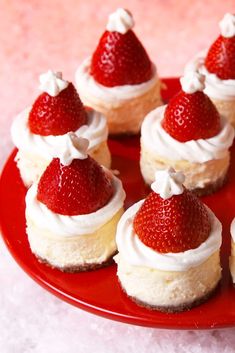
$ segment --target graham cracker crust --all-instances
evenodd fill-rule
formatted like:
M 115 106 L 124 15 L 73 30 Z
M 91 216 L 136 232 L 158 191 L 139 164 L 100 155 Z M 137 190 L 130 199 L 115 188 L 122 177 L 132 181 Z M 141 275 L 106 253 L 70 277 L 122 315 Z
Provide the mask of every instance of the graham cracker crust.
M 113 264 L 114 262 L 113 258 L 117 253 L 117 251 L 115 251 L 107 260 L 101 263 L 86 264 L 82 265 L 78 265 L 62 267 L 52 265 L 48 260 L 42 258 L 35 254 L 34 254 L 40 263 L 42 263 L 52 268 L 54 268 L 66 273 L 75 273 L 80 272 L 93 271 L 102 268 L 106 267 Z
M 120 286 L 122 290 L 127 296 L 127 297 L 138 305 L 138 306 L 143 307 L 149 310 L 155 311 L 156 310 L 165 313 L 177 313 L 190 310 L 194 307 L 201 305 L 214 295 L 217 290 L 219 283 L 212 290 L 202 297 L 195 300 L 190 303 L 183 303 L 177 306 L 157 306 L 151 305 L 140 300 L 134 297 L 128 295 L 125 290 L 122 286 L 120 282 L 121 281 L 118 281 Z

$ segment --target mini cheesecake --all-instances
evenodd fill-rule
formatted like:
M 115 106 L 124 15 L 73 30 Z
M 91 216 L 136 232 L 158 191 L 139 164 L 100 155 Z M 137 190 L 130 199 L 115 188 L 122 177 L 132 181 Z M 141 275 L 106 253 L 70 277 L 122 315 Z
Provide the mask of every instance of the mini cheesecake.
M 235 285 L 235 218 L 231 224 L 231 237 L 232 235 L 231 242 L 231 255 L 229 259 L 230 270 L 232 279 L 232 281 Z
M 235 127 L 235 15 L 233 14 L 227 13 L 219 23 L 221 32 L 220 36 L 216 40 L 211 46 L 209 50 L 205 50 L 199 53 L 186 65 L 185 72 L 193 70 L 201 72 L 206 76 L 205 87 L 205 92 L 211 99 L 216 106 L 220 114 L 223 116 Z
M 89 139 L 90 143 L 88 153 L 101 164 L 108 168 L 111 166 L 111 155 L 107 143 L 108 130 L 105 117 L 101 114 L 89 108 L 84 108 L 80 99 L 72 83 L 70 83 L 62 79 L 62 74 L 50 71 L 40 76 L 40 88 L 43 93 L 37 98 L 32 107 L 26 109 L 20 114 L 16 118 L 13 123 L 11 131 L 13 141 L 18 149 L 18 152 L 15 159 L 25 186 L 29 186 L 40 177 L 45 169 L 49 164 L 55 151 L 59 149 L 66 139 L 66 134 L 71 131 L 77 135 Z
M 176 312 L 186 310 L 207 300 L 215 290 L 221 278 L 220 253 L 222 225 L 211 210 L 206 207 L 196 196 L 182 185 L 184 179 L 182 174 L 171 170 L 156 172 L 156 180 L 151 186 L 153 190 L 146 199 L 138 202 L 129 208 L 123 215 L 118 224 L 116 238 L 119 253 L 114 257 L 118 267 L 117 274 L 121 287 L 130 299 L 147 308 L 159 310 L 165 312 Z
M 157 108 L 148 114 L 144 120 L 141 129 L 141 152 L 140 165 L 142 174 L 145 181 L 149 186 L 154 180 L 154 175 L 156 170 L 163 170 L 171 167 L 178 171 L 182 171 L 185 176 L 185 186 L 199 195 L 204 195 L 209 194 L 217 190 L 225 183 L 230 161 L 230 154 L 229 149 L 233 142 L 234 134 L 234 129 L 224 118 L 220 116 L 214 105 L 206 94 L 202 92 L 204 88 L 204 76 L 195 72 L 188 72 L 185 76 L 181 78 L 182 90 L 175 96 L 170 101 L 166 106 Z
M 113 175 L 111 171 L 101 166 L 87 154 L 88 140 L 77 137 L 73 132 L 67 135 L 67 143 L 56 154 L 58 158 L 53 158 L 38 182 L 33 183 L 26 194 L 26 220 L 27 226 L 26 230 L 31 250 L 40 261 L 65 272 L 76 272 L 96 269 L 110 264 L 116 251 L 115 233 L 117 224 L 123 212 L 123 205 L 125 194 L 120 180 Z
M 161 87 L 161 83 L 158 77 L 156 67 L 150 60 L 144 48 L 132 30 L 134 23 L 131 13 L 125 9 L 119 8 L 109 18 L 106 30 L 102 36 L 96 49 L 92 56 L 86 59 L 79 67 L 76 73 L 76 85 L 81 98 L 85 104 L 102 113 L 107 119 L 110 134 L 135 134 L 139 132 L 141 124 L 145 115 L 153 109 L 162 104 L 160 92 Z

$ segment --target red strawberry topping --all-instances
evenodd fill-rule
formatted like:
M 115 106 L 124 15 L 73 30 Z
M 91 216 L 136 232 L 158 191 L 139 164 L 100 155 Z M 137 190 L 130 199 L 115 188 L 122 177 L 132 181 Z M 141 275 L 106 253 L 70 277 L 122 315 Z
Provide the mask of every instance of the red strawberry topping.
M 205 60 L 205 65 L 208 71 L 217 75 L 221 79 L 227 80 L 228 79 L 235 79 L 235 36 L 229 38 L 223 37 L 221 34 L 217 39 L 211 46 L 208 52 L 207 56 Z
M 107 204 L 113 194 L 113 188 L 111 179 L 106 174 L 99 164 L 89 156 L 85 159 L 74 159 L 70 165 L 66 166 L 62 165 L 58 158 L 54 158 L 43 174 L 38 184 L 37 199 L 48 207 L 52 211 L 59 214 L 72 216 L 77 215 L 88 214 L 96 211 Z
M 91 65 L 91 73 L 96 81 L 105 86 L 110 87 L 124 85 L 130 85 L 139 84 L 148 81 L 153 75 L 152 64 L 144 48 L 132 30 L 128 30 L 124 35 L 118 32 L 113 32 L 105 31 L 93 55 Z
M 187 190 L 184 190 L 182 194 L 173 196 L 165 200 L 161 198 L 159 194 L 151 192 L 144 202 L 134 218 L 134 229 L 140 240 L 147 246 L 159 252 L 164 253 L 172 252 L 174 253 L 183 252 L 197 247 L 208 238 L 211 227 L 207 210 L 203 204 L 194 194 Z
M 190 140 L 207 139 L 218 134 L 220 130 L 220 117 L 216 108 L 208 96 L 201 91 L 199 91 L 189 94 L 181 90 L 177 95 L 172 98 L 167 106 L 162 123 L 163 127 L 167 133 L 180 142 L 185 142 Z
M 38 97 L 34 103 L 30 113 L 28 122 L 30 130 L 32 133 L 44 136 L 53 135 L 62 135 L 68 133 L 66 132 L 75 131 L 87 122 L 87 118 L 85 110 L 77 92 L 75 88 L 72 83 L 69 83 L 68 87 L 61 91 L 57 96 L 53 97 L 45 92 Z

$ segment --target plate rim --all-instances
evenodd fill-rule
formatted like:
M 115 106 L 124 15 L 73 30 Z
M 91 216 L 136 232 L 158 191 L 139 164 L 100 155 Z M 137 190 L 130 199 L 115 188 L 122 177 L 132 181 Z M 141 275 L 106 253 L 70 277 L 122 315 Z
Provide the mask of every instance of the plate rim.
M 5 235 L 4 224 L 2 217 L 0 212 L 0 230 L 2 238 L 9 252 L 16 262 L 24 271 L 27 275 L 43 288 L 45 289 L 58 298 L 74 306 L 91 313 L 109 319 L 124 323 L 141 326 L 148 327 L 163 329 L 188 330 L 198 329 L 203 330 L 213 329 L 218 328 L 222 328 L 235 327 L 235 322 L 233 323 L 229 322 L 229 323 L 224 322 L 210 327 L 201 325 L 198 328 L 197 325 L 184 327 L 185 326 L 175 326 L 170 324 L 166 325 L 165 323 L 159 324 L 153 324 L 147 319 L 139 318 L 138 321 L 134 315 L 132 318 L 130 314 L 127 316 L 121 313 L 116 312 L 112 312 L 108 309 L 97 307 L 92 304 L 84 302 L 73 297 L 67 293 L 62 291 L 53 285 L 50 281 L 46 281 L 40 274 L 33 272 L 30 269 L 28 265 L 24 263 L 20 257 L 16 255 L 15 251 L 13 250 L 10 242 Z M 14 149 L 9 155 L 5 162 L 1 172 L 0 179 L 0 189 L 1 187 L 3 178 L 8 167 L 12 162 L 17 151 L 15 147 Z M 162 79 L 164 83 L 169 83 L 173 80 L 174 81 L 178 81 L 178 78 L 172 78 L 168 78 Z

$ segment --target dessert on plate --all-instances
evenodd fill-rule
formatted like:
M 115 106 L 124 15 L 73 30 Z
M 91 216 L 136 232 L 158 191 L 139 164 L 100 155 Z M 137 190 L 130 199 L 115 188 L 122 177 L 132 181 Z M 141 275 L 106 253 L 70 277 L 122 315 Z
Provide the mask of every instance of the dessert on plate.
M 146 51 L 132 29 L 134 25 L 134 21 L 130 12 L 122 8 L 118 8 L 115 12 L 110 15 L 106 28 L 93 55 L 84 60 L 76 72 L 76 85 L 81 98 L 85 104 L 102 113 L 107 119 L 110 134 L 135 134 L 139 132 L 142 120 L 147 113 L 156 107 L 162 104 L 160 93 L 161 83 L 158 77 L 156 67 L 151 61 Z
M 87 154 L 88 140 L 80 137 L 73 133 L 68 133 L 65 137 L 64 144 L 61 149 L 56 151 L 52 160 L 37 183 L 35 181 L 26 194 L 26 230 L 31 250 L 39 260 L 66 272 L 74 272 L 92 270 L 108 265 L 116 251 L 115 235 L 117 223 L 123 212 L 123 204 L 125 196 L 121 181 L 113 175 L 111 171 L 100 165 Z
M 234 219 L 231 224 L 231 237 L 232 235 L 231 242 L 231 255 L 229 259 L 229 263 L 231 275 L 233 283 L 235 283 L 235 219 Z
M 197 196 L 183 186 L 184 177 L 182 173 L 170 169 L 156 172 L 156 180 L 151 184 L 152 191 L 145 200 L 141 200 L 129 208 L 122 216 L 118 224 L 116 238 L 118 253 L 114 258 L 118 265 L 117 274 L 121 287 L 128 296 L 137 303 L 148 308 L 168 312 L 176 312 L 186 310 L 206 300 L 214 291 L 221 277 L 220 253 L 222 225 L 211 210 L 204 205 Z
M 185 71 L 197 70 L 206 76 L 206 82 L 205 93 L 209 96 L 216 106 L 221 115 L 227 118 L 231 124 L 235 127 L 235 15 L 233 14 L 227 13 L 219 24 L 221 33 L 214 43 L 212 44 L 210 48 L 199 53 L 186 65 Z
M 108 129 L 105 117 L 100 113 L 88 108 L 84 107 L 72 83 L 62 79 L 62 73 L 49 71 L 40 76 L 40 89 L 42 92 L 35 101 L 32 107 L 27 108 L 17 116 L 13 123 L 11 131 L 13 141 L 18 149 L 16 160 L 23 181 L 26 186 L 30 186 L 42 174 L 46 167 L 50 162 L 55 151 L 58 150 L 67 138 L 66 134 L 71 131 L 78 136 L 82 136 L 89 139 L 89 154 L 101 164 L 109 168 L 111 164 L 111 156 L 107 144 Z
M 188 72 L 181 80 L 182 90 L 169 101 L 168 105 L 157 108 L 148 114 L 144 120 L 141 129 L 141 152 L 140 165 L 142 174 L 146 183 L 150 185 L 154 180 L 155 171 L 165 169 L 172 167 L 178 171 L 182 171 L 185 175 L 185 185 L 188 189 L 193 190 L 199 195 L 209 194 L 215 191 L 223 185 L 226 179 L 230 158 L 229 148 L 232 144 L 234 136 L 234 130 L 227 120 L 220 116 L 216 108 L 209 98 L 203 91 L 204 87 L 204 76 L 196 72 Z

